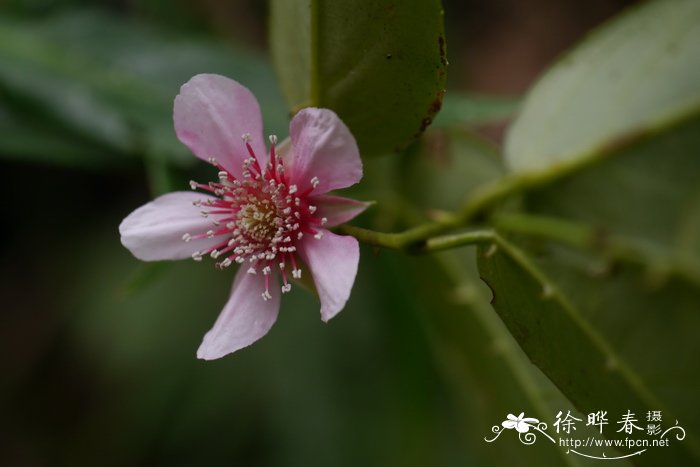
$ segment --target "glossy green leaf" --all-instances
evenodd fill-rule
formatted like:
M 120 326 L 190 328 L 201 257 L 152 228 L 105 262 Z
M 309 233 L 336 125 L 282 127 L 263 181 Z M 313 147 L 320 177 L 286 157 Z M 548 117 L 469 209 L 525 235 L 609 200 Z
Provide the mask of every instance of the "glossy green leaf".
M 414 0 L 399 2 L 384 0 L 272 0 L 270 28 L 273 58 L 288 105 L 294 112 L 305 106 L 325 107 L 336 111 L 356 136 L 363 156 L 400 150 L 421 134 L 439 111 L 442 101 L 447 63 L 441 6 L 439 0 Z
M 596 31 L 585 41 L 562 59 L 540 80 L 527 97 L 520 115 L 509 132 L 506 142 L 506 160 L 511 169 L 517 171 L 546 171 L 564 165 L 577 164 L 600 154 L 632 137 L 665 127 L 700 107 L 700 55 L 697 48 L 700 43 L 700 3 L 694 0 L 659 0 L 644 3 Z

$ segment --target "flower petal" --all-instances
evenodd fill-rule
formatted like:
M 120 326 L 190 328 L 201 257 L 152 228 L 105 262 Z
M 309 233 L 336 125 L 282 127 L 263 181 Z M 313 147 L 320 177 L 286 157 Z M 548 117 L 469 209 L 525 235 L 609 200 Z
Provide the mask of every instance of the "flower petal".
M 305 235 L 299 252 L 303 261 L 308 265 L 321 301 L 321 319 L 326 322 L 335 316 L 343 308 L 349 297 L 357 272 L 359 260 L 359 246 L 357 240 L 350 236 L 342 236 L 323 230 L 323 236 L 320 240 L 310 235 Z
M 332 110 L 306 107 L 295 115 L 290 124 L 290 133 L 292 144 L 291 151 L 281 152 L 291 173 L 291 179 L 303 190 L 309 188 L 312 177 L 316 177 L 321 181 L 313 193 L 322 194 L 334 189 L 344 188 L 358 182 L 362 177 L 362 164 L 355 139 L 348 128 Z
M 234 282 L 231 295 L 211 330 L 205 336 L 197 352 L 197 357 L 206 360 L 217 359 L 248 346 L 267 334 L 277 318 L 279 309 L 281 291 L 276 282 L 270 291 L 272 298 L 266 301 L 261 297 L 264 290 L 264 281 L 261 275 L 248 274 L 245 265 L 239 269 Z
M 502 422 L 502 426 L 507 429 L 511 429 L 515 428 L 516 424 L 516 422 L 512 420 L 507 420 Z
M 146 261 L 184 259 L 190 257 L 196 251 L 202 251 L 220 241 L 215 238 L 194 239 L 189 242 L 185 242 L 182 237 L 186 233 L 193 235 L 203 233 L 212 228 L 211 220 L 202 217 L 199 208 L 192 204 L 198 200 L 204 200 L 211 197 L 199 193 L 189 192 L 174 192 L 159 197 L 135 210 L 124 219 L 119 227 L 122 244 L 131 251 L 134 256 Z
M 324 216 L 327 220 L 326 226 L 331 227 L 339 225 L 349 221 L 364 211 L 372 203 L 363 202 L 348 198 L 329 195 L 320 195 L 309 199 L 310 204 L 317 206 L 317 216 L 323 218 Z
M 223 76 L 212 74 L 200 74 L 195 76 L 182 86 L 174 101 L 174 125 L 178 137 L 196 156 L 205 161 L 214 156 L 219 163 L 237 178 L 242 177 L 242 165 L 244 160 L 250 157 L 241 136 L 246 133 L 251 133 L 250 143 L 259 161 L 264 162 L 266 158 L 265 142 L 263 140 L 261 112 L 257 100 L 249 90 L 237 82 Z

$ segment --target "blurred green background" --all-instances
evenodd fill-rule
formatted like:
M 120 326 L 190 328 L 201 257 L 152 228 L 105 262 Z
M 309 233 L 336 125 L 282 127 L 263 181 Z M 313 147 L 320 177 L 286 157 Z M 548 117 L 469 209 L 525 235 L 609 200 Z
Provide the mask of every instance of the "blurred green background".
M 172 101 L 182 83 L 198 72 L 226 74 L 251 88 L 261 102 L 267 132 L 285 135 L 288 116 L 267 53 L 267 8 L 264 1 L 164 0 L 104 1 L 7 0 L 0 7 L 0 187 L 3 214 L 0 235 L 0 320 L 0 466 L 97 465 L 395 466 L 554 465 L 565 462 L 553 448 L 511 445 L 505 450 L 482 441 L 505 414 L 548 404 L 567 406 L 560 393 L 529 363 L 488 304 L 488 294 L 474 269 L 463 269 L 452 257 L 418 258 L 363 247 L 356 285 L 346 310 L 328 324 L 320 322 L 316 300 L 299 289 L 285 298 L 278 323 L 264 339 L 243 351 L 211 363 L 195 359 L 196 349 L 226 300 L 233 274 L 196 262 L 141 264 L 120 245 L 117 227 L 123 217 L 158 193 L 187 187 L 187 179 L 207 180 L 213 174 L 178 142 L 172 129 Z M 496 123 L 440 126 L 403 154 L 366 160 L 366 179 L 351 195 L 379 202 L 358 224 L 394 231 L 437 208 L 452 209 L 471 187 L 502 173 L 495 153 L 513 103 L 553 59 L 590 29 L 632 1 L 578 1 L 444 1 L 449 56 L 448 93 L 487 95 Z

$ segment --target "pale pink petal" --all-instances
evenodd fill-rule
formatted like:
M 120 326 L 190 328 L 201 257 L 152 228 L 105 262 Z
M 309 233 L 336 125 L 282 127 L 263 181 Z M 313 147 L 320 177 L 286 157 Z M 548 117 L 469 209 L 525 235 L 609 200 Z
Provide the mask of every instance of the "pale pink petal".
M 175 98 L 173 115 L 175 128 L 178 138 L 199 158 L 205 160 L 213 157 L 225 168 L 236 177 L 242 177 L 242 162 L 250 157 L 242 138 L 243 134 L 248 133 L 252 136 L 251 144 L 260 162 L 266 161 L 265 144 L 263 138 L 261 113 L 257 100 L 249 90 L 237 82 L 223 76 L 212 74 L 200 74 L 195 76 L 182 86 L 179 94 Z
M 320 195 L 309 199 L 309 204 L 317 206 L 317 217 L 327 219 L 326 227 L 332 227 L 345 223 L 352 219 L 364 211 L 372 203 L 363 202 L 348 198 L 329 195 Z
M 349 297 L 357 272 L 359 260 L 359 246 L 357 241 L 354 237 L 337 235 L 328 231 L 322 230 L 323 237 L 318 239 L 310 235 L 306 235 L 299 250 L 302 259 L 309 268 L 321 302 L 321 317 L 324 322 L 330 320 L 343 308 Z
M 183 241 L 183 235 L 187 233 L 194 235 L 206 232 L 212 228 L 211 219 L 203 218 L 200 214 L 201 208 L 193 205 L 196 200 L 204 200 L 212 197 L 194 192 L 174 192 L 159 197 L 135 210 L 124 219 L 119 227 L 122 244 L 138 258 L 145 261 L 166 260 L 189 258 L 196 251 L 202 251 L 220 241 L 215 238 L 194 239 L 188 242 Z
M 275 279 L 270 291 L 272 298 L 266 301 L 261 297 L 264 290 L 264 280 L 262 274 L 255 275 L 247 273 L 247 268 L 244 264 L 237 273 L 232 289 L 231 295 L 211 330 L 206 334 L 197 352 L 198 358 L 208 360 L 217 359 L 250 345 L 265 335 L 270 329 L 277 319 L 280 302 L 281 291 Z
M 310 186 L 312 177 L 318 177 L 319 183 L 313 194 L 322 194 L 334 189 L 345 188 L 358 182 L 362 177 L 362 164 L 354 137 L 346 126 L 334 112 L 328 109 L 304 108 L 295 115 L 290 124 L 290 133 L 292 144 L 291 150 L 282 153 L 291 174 L 292 181 L 304 190 Z

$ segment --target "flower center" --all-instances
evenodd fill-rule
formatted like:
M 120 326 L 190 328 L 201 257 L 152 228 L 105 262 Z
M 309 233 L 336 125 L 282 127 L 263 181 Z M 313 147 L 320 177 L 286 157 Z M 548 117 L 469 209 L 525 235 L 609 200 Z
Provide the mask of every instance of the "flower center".
M 322 236 L 321 228 L 328 220 L 315 216 L 316 206 L 310 204 L 310 196 L 319 183 L 317 176 L 310 180 L 310 187 L 301 194 L 296 185 L 290 184 L 284 170 L 284 161 L 275 153 L 276 137 L 270 135 L 270 160 L 262 169 L 250 144 L 250 134 L 242 136 L 250 157 L 244 161 L 241 180 L 235 177 L 212 158 L 210 162 L 218 169 L 219 182 L 211 182 L 206 185 L 191 181 L 191 188 L 210 192 L 215 196 L 196 201 L 194 205 L 205 207 L 201 212 L 202 216 L 212 219 L 212 228 L 205 232 L 183 234 L 183 240 L 189 243 L 192 239 L 217 238 L 221 240 L 204 251 L 195 251 L 191 256 L 199 262 L 205 254 L 215 259 L 224 258 L 215 264 L 220 268 L 225 268 L 236 262 L 240 264 L 249 263 L 248 273 L 256 275 L 260 270 L 265 277 L 265 291 L 261 294 L 265 300 L 272 298 L 269 291 L 272 271 L 279 268 L 283 283 L 282 288 L 283 294 L 291 290 L 286 271 L 291 268 L 292 278 L 301 278 L 301 270 L 297 265 L 297 245 L 305 235 L 312 235 L 319 240 Z

